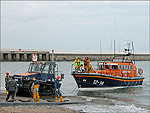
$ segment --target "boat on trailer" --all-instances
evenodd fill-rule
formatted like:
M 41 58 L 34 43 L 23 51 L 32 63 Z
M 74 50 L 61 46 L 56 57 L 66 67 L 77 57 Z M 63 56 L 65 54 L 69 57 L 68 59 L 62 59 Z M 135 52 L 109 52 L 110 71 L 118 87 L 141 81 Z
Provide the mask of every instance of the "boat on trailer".
M 123 58 L 119 59 L 114 58 L 113 61 L 102 61 L 98 62 L 97 67 L 97 68 L 92 70 L 92 71 L 84 71 L 88 69 L 83 68 L 85 69 L 83 70 L 77 70 L 74 68 L 72 68 L 71 74 L 74 78 L 78 86 L 78 88 L 90 88 L 115 87 L 133 86 L 135 86 L 142 85 L 144 78 L 142 75 L 143 73 L 143 71 L 140 67 L 138 70 L 135 64 L 135 61 L 132 61 L 131 58 L 132 54 L 134 55 L 131 48 L 129 48 L 131 44 L 132 43 L 126 43 L 128 47 L 124 49 L 124 54 L 120 56 Z

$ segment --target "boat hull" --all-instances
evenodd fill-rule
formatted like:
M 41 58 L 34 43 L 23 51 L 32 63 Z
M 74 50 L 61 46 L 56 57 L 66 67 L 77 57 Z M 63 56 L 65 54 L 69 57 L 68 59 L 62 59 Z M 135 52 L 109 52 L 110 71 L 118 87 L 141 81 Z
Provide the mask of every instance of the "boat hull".
M 101 87 L 111 87 L 126 86 L 133 86 L 142 85 L 143 81 L 144 78 L 142 77 L 118 77 L 107 75 L 102 74 L 88 73 L 73 73 L 72 75 L 75 79 L 78 86 L 78 88 L 86 88 Z

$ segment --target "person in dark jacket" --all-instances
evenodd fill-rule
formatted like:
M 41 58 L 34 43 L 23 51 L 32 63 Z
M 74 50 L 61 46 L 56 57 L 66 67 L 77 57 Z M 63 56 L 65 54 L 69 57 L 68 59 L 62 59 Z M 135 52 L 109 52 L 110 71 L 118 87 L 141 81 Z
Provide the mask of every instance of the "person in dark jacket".
M 6 96 L 6 100 L 7 102 L 11 94 L 12 98 L 12 101 L 16 100 L 15 99 L 15 95 L 17 88 L 17 84 L 13 76 L 12 75 L 11 79 L 9 79 L 6 86 L 8 87 L 6 88 L 8 91 L 7 98 Z
M 56 93 L 55 102 L 58 102 L 58 96 L 60 96 L 60 102 L 64 102 L 64 100 L 62 98 L 62 93 L 60 91 L 60 85 L 62 85 L 58 82 L 60 82 L 59 78 L 60 80 L 60 76 L 57 76 L 57 79 L 55 81 L 55 89 Z

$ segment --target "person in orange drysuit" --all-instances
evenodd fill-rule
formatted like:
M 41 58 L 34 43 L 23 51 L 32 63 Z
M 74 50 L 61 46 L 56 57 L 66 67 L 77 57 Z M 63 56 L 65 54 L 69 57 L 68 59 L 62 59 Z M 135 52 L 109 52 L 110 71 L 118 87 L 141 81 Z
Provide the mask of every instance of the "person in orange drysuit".
M 39 85 L 40 87 L 38 80 L 37 81 L 35 77 L 33 77 L 33 82 L 31 88 L 31 90 L 33 93 L 34 102 L 36 102 L 36 98 L 38 103 L 39 101 L 39 97 L 40 99 L 39 94 Z
M 85 71 L 83 72 L 88 73 L 95 73 L 95 72 L 90 64 L 90 61 L 88 57 L 86 57 L 83 59 L 84 63 L 84 69 Z

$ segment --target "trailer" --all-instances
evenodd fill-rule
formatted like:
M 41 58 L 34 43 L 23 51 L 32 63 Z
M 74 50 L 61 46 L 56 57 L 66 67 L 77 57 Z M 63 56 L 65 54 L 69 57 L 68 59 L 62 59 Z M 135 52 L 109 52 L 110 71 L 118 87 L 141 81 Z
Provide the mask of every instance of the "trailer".
M 61 82 L 63 78 L 64 80 L 64 74 L 60 71 L 58 71 L 58 64 L 55 63 L 57 62 L 33 62 L 35 61 L 31 62 L 29 66 L 28 71 L 27 73 L 15 74 L 14 77 L 17 83 L 18 89 L 17 93 L 18 92 L 20 94 L 29 94 L 31 96 L 33 95 L 31 90 L 31 86 L 33 82 L 33 77 L 34 77 L 38 80 L 40 85 L 39 90 L 39 95 L 42 96 L 50 96 L 55 95 L 55 78 L 56 80 L 57 76 L 60 76 L 60 80 Z

